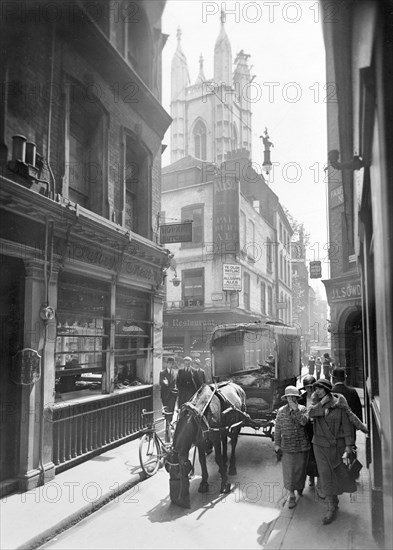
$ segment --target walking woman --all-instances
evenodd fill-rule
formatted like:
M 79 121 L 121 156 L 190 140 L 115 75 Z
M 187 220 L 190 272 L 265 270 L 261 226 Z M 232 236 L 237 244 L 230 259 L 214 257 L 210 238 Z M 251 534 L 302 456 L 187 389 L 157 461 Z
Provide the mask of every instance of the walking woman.
M 323 524 L 329 524 L 335 519 L 338 508 L 338 496 L 344 492 L 351 492 L 345 485 L 345 480 L 342 476 L 347 471 L 343 468 L 342 457 L 345 450 L 350 455 L 354 443 L 352 426 L 344 409 L 338 406 L 338 396 L 332 393 L 332 385 L 327 379 L 320 379 L 314 385 L 317 403 L 309 407 L 308 414 L 313 421 L 314 434 L 312 439 L 314 454 L 316 459 L 321 489 L 326 498 L 327 512 L 323 519 Z M 355 485 L 353 491 L 357 490 Z
M 298 404 L 305 406 L 307 410 L 311 405 L 316 403 L 313 401 L 314 385 L 317 379 L 310 375 L 306 375 L 303 380 L 303 388 L 305 391 L 298 400 Z M 318 477 L 318 472 L 315 458 L 312 446 L 311 446 L 308 459 L 307 468 L 306 472 L 309 477 L 309 486 L 314 488 L 315 482 L 315 477 Z M 311 444 L 313 437 L 313 422 L 310 418 L 305 427 L 308 438 Z
M 308 419 L 306 412 L 306 407 L 298 404 L 297 400 L 300 395 L 295 386 L 286 386 L 285 393 L 282 397 L 287 403 L 279 409 L 276 418 L 274 439 L 275 445 L 275 450 L 277 454 L 282 453 L 282 465 L 284 486 L 289 492 L 288 507 L 293 508 L 297 505 L 295 494 L 296 490 L 301 497 L 305 485 L 306 473 L 310 444 L 305 429 Z

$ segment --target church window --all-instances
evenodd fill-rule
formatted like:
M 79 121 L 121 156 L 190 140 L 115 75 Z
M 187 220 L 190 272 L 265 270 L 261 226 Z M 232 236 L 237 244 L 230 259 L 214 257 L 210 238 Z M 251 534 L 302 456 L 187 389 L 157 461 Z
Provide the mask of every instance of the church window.
M 195 125 L 193 133 L 194 143 L 194 151 L 195 157 L 202 160 L 206 160 L 206 126 L 200 119 Z

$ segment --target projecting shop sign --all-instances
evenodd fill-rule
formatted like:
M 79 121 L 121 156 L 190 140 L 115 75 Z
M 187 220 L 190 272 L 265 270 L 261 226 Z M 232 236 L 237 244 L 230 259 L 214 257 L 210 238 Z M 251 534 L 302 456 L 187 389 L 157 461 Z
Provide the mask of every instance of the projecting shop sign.
M 223 264 L 223 287 L 222 287 L 224 291 L 242 291 L 241 265 L 237 264 Z
M 321 278 L 322 274 L 321 273 L 321 261 L 310 261 L 310 278 Z
M 184 222 L 186 223 L 173 224 L 169 224 L 160 226 L 160 233 L 161 243 L 192 242 L 192 222 Z

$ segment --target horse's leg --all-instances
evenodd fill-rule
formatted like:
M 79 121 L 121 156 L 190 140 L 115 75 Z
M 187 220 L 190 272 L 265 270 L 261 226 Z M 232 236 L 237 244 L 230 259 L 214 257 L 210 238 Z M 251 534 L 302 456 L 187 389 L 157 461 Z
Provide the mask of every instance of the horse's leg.
M 176 504 L 182 507 L 190 508 L 190 494 L 189 490 L 190 484 L 189 478 L 188 476 L 192 468 L 192 466 L 188 458 L 188 456 L 184 457 L 179 455 L 180 477 L 180 485 L 179 496 L 177 500 Z
M 240 428 L 237 428 L 231 432 L 231 454 L 229 468 L 229 475 L 235 475 L 237 474 L 236 463 L 236 454 L 235 454 Z
M 205 441 L 203 440 L 198 443 L 198 451 L 200 464 L 201 468 L 202 478 L 200 485 L 197 492 L 204 493 L 208 492 L 209 488 L 208 481 L 208 473 L 206 461 L 206 454 Z
M 222 452 L 221 447 L 222 447 L 221 442 L 221 436 L 218 436 L 214 441 L 215 461 L 219 468 L 219 472 L 221 477 L 221 482 L 220 493 L 230 493 L 230 484 L 228 481 L 227 469 L 226 465 L 223 460 Z
M 228 448 L 227 431 L 225 430 L 221 432 L 221 439 L 222 457 L 223 463 L 226 468 L 228 460 L 227 446 Z

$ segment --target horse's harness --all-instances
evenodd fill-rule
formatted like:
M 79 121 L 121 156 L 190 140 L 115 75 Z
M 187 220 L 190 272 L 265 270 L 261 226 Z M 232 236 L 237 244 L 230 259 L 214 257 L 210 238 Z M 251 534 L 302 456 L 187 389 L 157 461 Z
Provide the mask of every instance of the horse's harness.
M 198 423 L 203 435 L 205 435 L 211 432 L 215 433 L 225 431 L 231 431 L 238 426 L 243 424 L 246 420 L 250 420 L 250 416 L 244 411 L 243 411 L 231 403 L 227 397 L 223 394 L 220 388 L 230 383 L 231 382 L 224 382 L 219 385 L 215 384 L 208 385 L 212 391 L 208 400 L 201 411 L 191 402 L 188 402 L 183 405 L 182 410 L 180 414 L 190 413 Z M 218 397 L 224 407 L 227 407 L 220 413 L 224 417 L 230 412 L 234 411 L 242 416 L 241 420 L 230 425 L 231 426 L 215 427 L 210 426 L 207 416 L 205 414 L 215 394 Z M 202 424 L 206 428 L 202 429 Z

